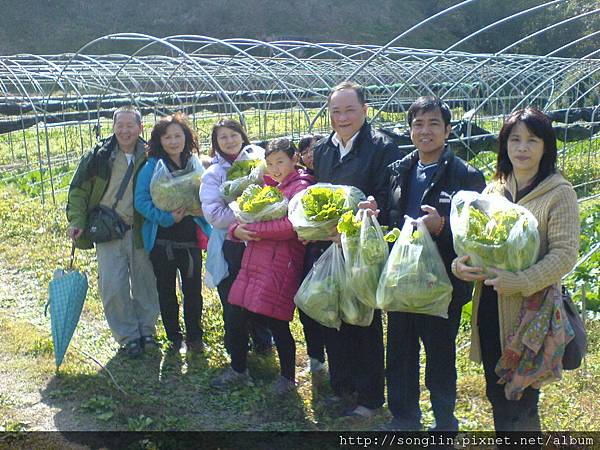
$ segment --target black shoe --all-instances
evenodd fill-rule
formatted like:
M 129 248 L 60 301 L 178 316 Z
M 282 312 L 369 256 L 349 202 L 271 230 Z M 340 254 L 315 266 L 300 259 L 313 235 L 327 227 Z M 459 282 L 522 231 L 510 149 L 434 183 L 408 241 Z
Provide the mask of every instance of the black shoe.
M 362 405 L 358 405 L 355 407 L 347 410 L 342 413 L 344 417 L 367 418 L 371 418 L 378 414 L 379 409 L 374 409 L 368 408 Z
M 334 415 L 345 415 L 345 413 L 348 409 L 352 409 L 356 407 L 356 399 L 354 394 L 349 394 L 345 393 L 340 395 L 334 393 L 326 397 L 323 401 L 324 405 L 330 410 L 334 412 Z
M 169 341 L 167 349 L 170 352 L 177 353 L 184 349 L 184 347 L 183 340 L 177 340 L 173 341 Z
M 253 349 L 256 354 L 261 355 L 268 355 L 272 353 L 273 351 L 273 345 L 267 345 L 269 346 L 260 347 L 256 347 Z
M 193 352 L 192 353 L 200 354 L 204 352 L 204 345 L 202 340 L 194 340 L 192 341 L 186 341 L 186 343 L 187 353 Z
M 438 433 L 450 435 L 457 435 L 458 433 L 458 424 L 453 424 L 455 425 L 440 426 L 438 427 L 437 425 L 432 427 L 428 428 L 429 433 Z
M 140 356 L 143 352 L 143 350 L 138 339 L 136 339 L 126 343 L 123 347 L 124 352 L 131 358 L 136 358 Z
M 415 432 L 421 431 L 422 427 L 421 423 L 404 420 L 397 417 L 393 417 L 391 421 L 384 426 L 384 430 L 387 431 Z
M 140 339 L 140 345 L 144 350 L 146 347 L 151 348 L 158 348 L 158 344 L 153 336 L 142 336 Z

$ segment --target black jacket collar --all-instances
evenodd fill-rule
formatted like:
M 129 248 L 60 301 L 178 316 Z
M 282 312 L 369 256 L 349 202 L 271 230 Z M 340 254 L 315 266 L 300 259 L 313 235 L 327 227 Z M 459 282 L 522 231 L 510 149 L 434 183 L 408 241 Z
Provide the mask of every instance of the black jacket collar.
M 371 126 L 366 120 L 358 132 L 356 138 L 353 143 L 353 145 L 348 155 L 353 154 L 351 153 L 357 152 L 354 154 L 358 155 L 360 150 L 361 144 L 364 141 L 366 136 L 370 136 L 371 132 Z M 333 131 L 330 135 L 327 142 L 328 146 L 339 150 L 337 146 L 333 142 L 333 137 L 336 131 Z
M 415 150 L 402 159 L 393 163 L 388 167 L 393 175 L 402 175 L 411 170 L 416 165 L 419 160 L 418 150 Z M 448 165 L 455 156 L 448 145 L 445 145 L 444 149 L 438 161 L 438 168 L 433 181 L 437 181 L 443 170 L 438 170 L 442 168 Z

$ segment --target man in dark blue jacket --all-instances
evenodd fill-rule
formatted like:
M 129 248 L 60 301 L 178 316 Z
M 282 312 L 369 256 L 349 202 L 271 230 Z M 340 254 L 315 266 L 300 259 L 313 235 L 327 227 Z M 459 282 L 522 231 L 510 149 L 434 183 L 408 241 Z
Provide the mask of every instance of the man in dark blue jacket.
M 449 220 L 451 198 L 458 190 L 471 190 L 481 192 L 485 186 L 485 179 L 480 172 L 455 155 L 445 143 L 451 131 L 450 120 L 452 116 L 447 105 L 436 97 L 420 97 L 409 108 L 407 117 L 412 141 L 417 149 L 402 159 L 390 164 L 389 205 L 389 225 L 401 228 L 406 215 L 423 221 L 437 246 L 453 286 L 453 292 L 447 319 L 427 315 L 398 312 L 388 312 L 388 323 L 386 373 L 388 394 L 388 406 L 394 417 L 390 425 L 391 430 L 421 430 L 419 374 L 420 339 L 424 345 L 426 356 L 425 383 L 430 392 L 431 402 L 436 424 L 433 430 L 457 432 L 458 422 L 454 414 L 456 398 L 456 383 L 457 377 L 455 363 L 456 345 L 455 341 L 459 326 L 462 307 L 471 297 L 471 285 L 454 277 L 450 267 L 455 255 Z
M 387 136 L 373 129 L 366 120 L 367 108 L 363 87 L 351 82 L 344 82 L 334 88 L 328 97 L 328 106 L 333 132 L 326 138 L 317 143 L 314 150 L 314 174 L 317 181 L 354 186 L 362 190 L 365 195 L 373 196 L 383 209 L 387 208 L 388 186 L 387 166 L 400 157 L 399 149 Z M 361 327 L 342 323 L 340 331 L 325 329 L 325 335 L 331 386 L 337 397 L 345 396 L 354 392 L 358 394 L 356 404 L 346 412 L 351 415 L 370 417 L 384 402 L 384 356 L 381 311 L 376 310 L 370 327 Z M 312 264 L 329 243 L 309 246 L 307 257 Z M 385 224 L 385 216 L 380 221 Z

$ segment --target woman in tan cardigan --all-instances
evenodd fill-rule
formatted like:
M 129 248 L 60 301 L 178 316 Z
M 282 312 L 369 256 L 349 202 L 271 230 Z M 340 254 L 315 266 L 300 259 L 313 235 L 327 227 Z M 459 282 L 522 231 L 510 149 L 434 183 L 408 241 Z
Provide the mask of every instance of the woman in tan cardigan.
M 504 384 L 498 384 L 497 365 L 508 345 L 507 340 L 519 325 L 521 310 L 525 300 L 531 301 L 533 295 L 553 286 L 560 288 L 561 278 L 572 269 L 577 259 L 579 242 L 579 216 L 576 195 L 571 185 L 556 169 L 557 148 L 555 135 L 549 118 L 537 109 L 531 107 L 513 112 L 505 122 L 499 134 L 499 147 L 496 172 L 493 181 L 483 193 L 497 193 L 528 209 L 537 219 L 540 238 L 540 249 L 537 262 L 527 269 L 514 273 L 497 269 L 489 269 L 496 276 L 487 279 L 480 267 L 467 266 L 468 256 L 457 257 L 452 264 L 452 271 L 457 277 L 466 281 L 476 281 L 473 297 L 471 359 L 483 363 L 486 382 L 486 394 L 492 406 L 495 431 L 517 431 L 522 430 L 539 431 L 541 427 L 538 411 L 539 389 L 529 386 L 522 391 L 518 400 L 508 399 Z M 558 378 L 562 368 L 559 363 L 558 372 Z M 547 296 L 542 301 L 549 301 Z

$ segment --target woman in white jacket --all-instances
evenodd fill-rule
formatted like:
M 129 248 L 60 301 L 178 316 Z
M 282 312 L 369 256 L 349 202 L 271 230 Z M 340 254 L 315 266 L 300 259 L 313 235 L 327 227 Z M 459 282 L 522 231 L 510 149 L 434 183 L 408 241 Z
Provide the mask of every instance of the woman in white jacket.
M 225 200 L 221 196 L 220 187 L 227 179 L 227 173 L 235 160 L 256 159 L 257 154 L 264 154 L 264 150 L 260 147 L 250 144 L 247 134 L 240 123 L 231 119 L 222 119 L 213 125 L 211 136 L 211 145 L 210 156 L 213 157 L 211 164 L 203 175 L 200 191 L 200 196 L 204 217 L 214 228 L 208 243 L 206 269 L 207 275 L 206 283 L 210 288 L 216 285 L 223 308 L 223 318 L 225 330 L 225 347 L 229 354 L 228 329 L 229 325 L 228 316 L 228 300 L 229 292 L 240 268 L 245 244 L 231 241 L 225 239 L 229 225 L 235 221 L 234 213 Z M 272 348 L 272 339 L 270 331 L 259 324 L 251 322 L 250 329 L 254 349 L 259 352 L 269 352 Z

